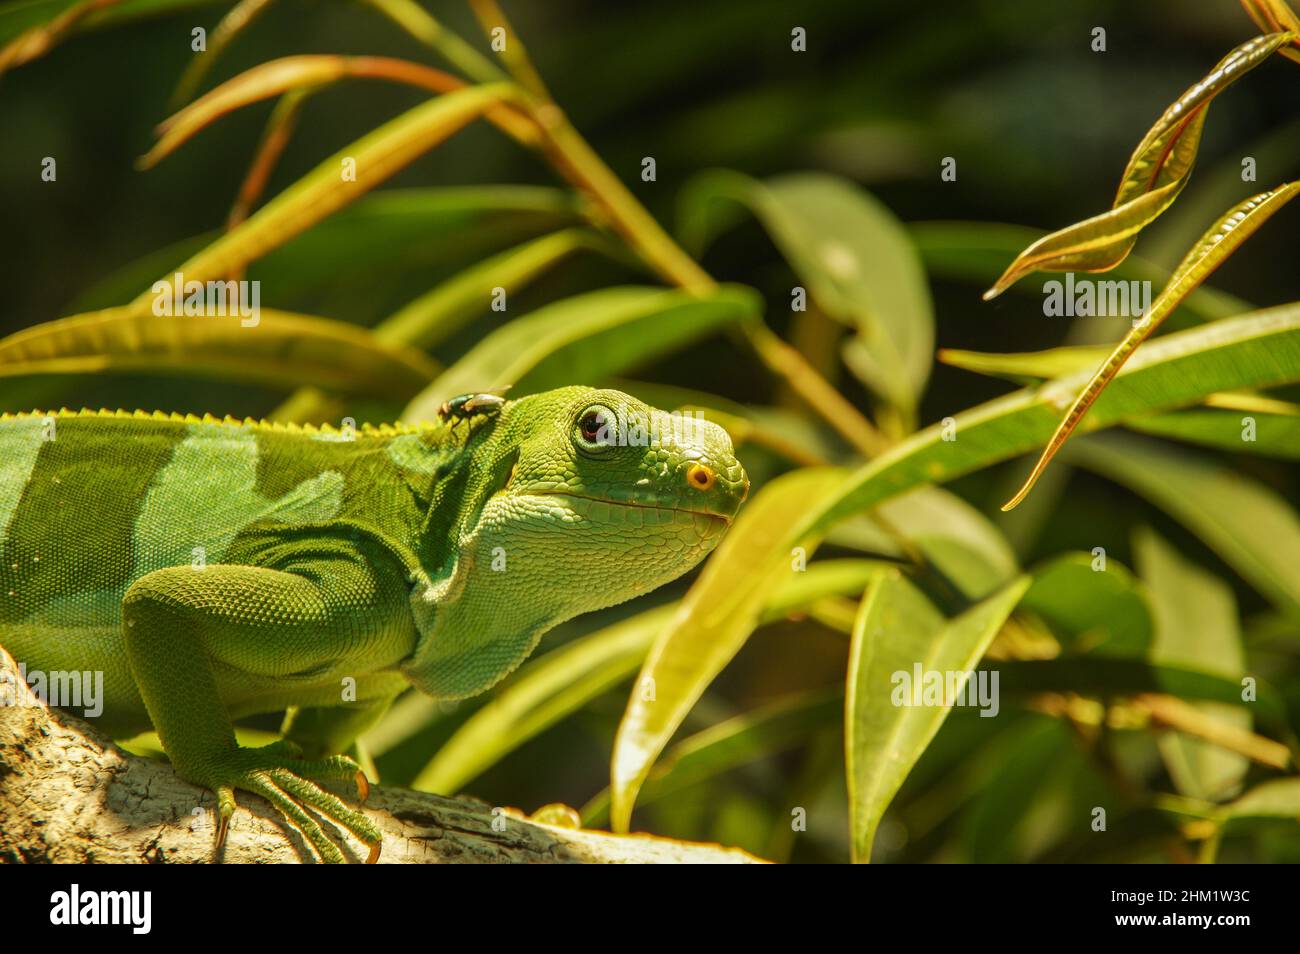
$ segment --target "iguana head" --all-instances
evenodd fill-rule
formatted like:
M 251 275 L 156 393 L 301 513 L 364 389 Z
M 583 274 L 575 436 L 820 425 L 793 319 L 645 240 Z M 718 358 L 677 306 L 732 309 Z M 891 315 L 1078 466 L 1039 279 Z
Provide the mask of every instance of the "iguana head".
M 403 671 L 417 686 L 438 697 L 463 697 L 487 689 L 523 661 L 546 629 L 579 614 L 614 605 L 649 591 L 687 572 L 716 546 L 748 492 L 748 480 L 724 429 L 695 415 L 661 412 L 620 391 L 571 387 L 511 400 L 475 428 L 461 481 L 448 481 L 434 496 L 434 513 L 456 513 L 442 524 L 453 544 L 440 579 L 424 594 L 414 595 L 422 639 Z

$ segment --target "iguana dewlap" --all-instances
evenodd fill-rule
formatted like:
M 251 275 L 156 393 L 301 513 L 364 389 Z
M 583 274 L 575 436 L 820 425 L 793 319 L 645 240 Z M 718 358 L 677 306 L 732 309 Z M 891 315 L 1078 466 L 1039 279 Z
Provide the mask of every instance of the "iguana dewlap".
M 0 643 L 30 672 L 103 671 L 105 732 L 120 736 L 154 727 L 180 776 L 217 791 L 223 836 L 238 787 L 267 797 L 298 826 L 326 861 L 343 857 L 303 807 L 332 819 L 377 849 L 379 834 L 367 818 L 308 780 L 359 777 L 357 764 L 338 753 L 409 684 L 439 698 L 463 698 L 487 689 L 523 662 L 546 630 L 571 617 L 633 598 L 685 573 L 714 548 L 745 496 L 749 484 L 725 431 L 714 424 L 657 411 L 618 391 L 571 387 L 503 402 L 482 420 L 340 431 L 227 419 L 105 412 L 5 415 L 0 424 Z M 298 707 L 286 742 L 255 750 L 237 746 L 231 719 Z

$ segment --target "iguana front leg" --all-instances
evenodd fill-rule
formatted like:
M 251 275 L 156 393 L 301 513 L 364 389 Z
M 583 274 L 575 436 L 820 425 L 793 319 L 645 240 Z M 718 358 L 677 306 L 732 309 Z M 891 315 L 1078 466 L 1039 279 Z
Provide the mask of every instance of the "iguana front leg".
M 185 566 L 154 571 L 133 583 L 123 601 L 123 622 L 127 657 L 148 712 L 178 775 L 217 792 L 219 818 L 217 844 L 221 846 L 235 805 L 233 790 L 242 789 L 264 796 L 300 829 L 324 861 L 341 862 L 344 856 L 307 810 L 313 810 L 343 827 L 371 846 L 370 862 L 378 858 L 380 832 L 365 816 L 310 780 L 315 779 L 356 779 L 365 796 L 365 781 L 356 762 L 343 756 L 300 761 L 291 742 L 253 749 L 237 746 L 229 712 L 229 699 L 267 709 L 299 702 L 318 703 L 332 682 L 351 676 L 355 679 L 391 666 L 412 650 L 414 635 L 403 572 L 390 562 L 366 558 L 342 545 L 334 552 L 289 555 L 278 561 L 284 568 L 213 564 L 199 571 Z

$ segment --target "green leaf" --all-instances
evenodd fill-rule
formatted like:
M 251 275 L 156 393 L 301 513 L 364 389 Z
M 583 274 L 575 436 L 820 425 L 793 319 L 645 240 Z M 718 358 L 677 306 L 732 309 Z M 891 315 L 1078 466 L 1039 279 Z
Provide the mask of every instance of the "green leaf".
M 717 171 L 699 175 L 682 191 L 682 229 L 687 245 L 700 248 L 716 225 L 719 206 L 728 202 L 744 204 L 758 217 L 807 289 L 814 304 L 829 316 L 857 330 L 861 346 L 854 367 L 874 391 L 910 413 L 914 409 L 930 373 L 933 345 L 933 307 L 926 277 L 906 229 L 886 207 L 851 182 L 830 175 L 811 173 L 781 176 L 761 182 L 737 173 Z
M 910 678 L 918 664 L 923 673 L 971 672 L 1029 585 L 1028 577 L 1019 580 L 948 622 L 898 570 L 882 571 L 863 599 L 851 645 L 845 709 L 846 751 L 853 861 L 867 862 L 880 820 L 902 783 L 943 722 L 955 700 L 946 697 L 941 704 L 908 705 L 896 701 L 905 690 L 895 674 L 904 673 Z
M 585 229 L 570 228 L 539 237 L 490 257 L 457 274 L 408 304 L 379 324 L 374 331 L 381 340 L 430 348 L 441 342 L 490 308 L 495 288 L 501 288 L 508 295 L 523 287 L 576 251 L 606 248 L 595 233 Z
M 1071 462 L 1094 471 L 1133 490 L 1174 517 L 1195 534 L 1271 602 L 1294 619 L 1300 619 L 1300 522 L 1294 509 L 1275 492 L 1238 472 L 1194 453 L 1125 435 L 1107 435 L 1086 440 L 1071 455 Z
M 1236 602 L 1230 587 L 1217 577 L 1182 557 L 1176 549 L 1149 528 L 1138 528 L 1133 545 L 1137 563 L 1151 596 L 1156 622 L 1156 639 L 1151 648 L 1151 662 L 1200 670 L 1238 681 L 1245 673 L 1245 655 L 1238 623 Z M 1178 790 L 1188 797 L 1216 801 L 1236 793 L 1250 765 L 1247 757 L 1223 750 L 1204 741 L 1168 733 L 1158 740 L 1164 761 Z M 1249 714 L 1238 708 L 1203 703 L 1195 708 L 1206 718 L 1248 732 L 1253 724 Z
M 241 317 L 162 317 L 118 308 L 46 322 L 0 340 L 0 376 L 105 372 L 139 372 L 202 377 L 286 387 L 316 385 L 341 391 L 403 400 L 420 390 L 437 372 L 437 365 L 417 350 L 382 343 L 370 331 L 342 322 L 262 308 L 255 326 L 243 327 Z
M 1035 352 L 1011 353 L 991 353 L 942 348 L 937 354 L 937 360 L 948 365 L 984 375 L 1006 379 L 1021 384 L 1032 384 L 1080 373 L 1094 367 L 1110 353 L 1112 347 L 1087 345 L 1061 347 Z
M 1129 571 L 1112 559 L 1105 559 L 1105 569 L 1095 569 L 1097 558 L 1086 554 L 1066 554 L 1033 571 L 1033 582 L 1020 607 L 1036 614 L 1048 623 L 1056 633 L 1066 635 L 1068 648 L 1073 652 L 1093 652 L 1134 657 L 1144 656 L 1153 638 L 1154 627 L 1149 604 Z
M 723 286 L 706 295 L 638 286 L 606 288 L 565 299 L 514 320 L 489 335 L 424 391 L 408 408 L 403 416 L 410 420 L 432 419 L 440 403 L 458 394 L 511 385 L 515 396 L 603 378 L 649 362 L 698 340 L 730 324 L 754 319 L 762 306 L 755 292 L 739 286 Z
M 1126 426 L 1147 433 L 1218 449 L 1291 459 L 1300 459 L 1300 405 L 1248 393 L 1234 392 L 1207 396 L 1205 406 L 1132 419 Z M 943 349 L 938 354 L 939 361 L 974 372 L 1007 379 L 1022 384 L 1033 384 L 1066 376 L 1097 365 L 1111 350 L 1109 346 L 1072 346 L 1037 352 L 1003 354 Z
M 628 831 L 634 800 L 653 763 L 708 685 L 737 653 L 758 622 L 765 595 L 787 574 L 803 565 L 799 554 L 775 547 L 791 525 L 799 522 L 842 478 L 842 472 L 832 469 L 805 469 L 782 476 L 764 487 L 745 508 L 686 596 L 673 620 L 659 635 L 637 681 L 638 690 L 630 698 L 616 738 L 611 769 L 612 820 L 615 831 Z
M 1283 818 L 1300 822 L 1300 778 L 1286 778 L 1267 781 L 1258 785 L 1224 808 L 1220 816 L 1225 821 L 1231 822 L 1252 819 Z

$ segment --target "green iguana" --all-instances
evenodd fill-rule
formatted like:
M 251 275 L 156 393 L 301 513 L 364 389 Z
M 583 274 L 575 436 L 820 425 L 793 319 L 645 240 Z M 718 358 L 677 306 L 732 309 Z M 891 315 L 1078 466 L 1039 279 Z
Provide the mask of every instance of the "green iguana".
M 104 411 L 6 415 L 0 421 L 0 641 L 28 671 L 102 671 L 104 691 L 103 729 L 119 737 L 154 727 L 179 776 L 216 792 L 222 845 L 239 788 L 265 797 L 295 825 L 327 862 L 344 860 L 307 808 L 340 825 L 379 852 L 380 833 L 368 819 L 311 780 L 356 779 L 363 800 L 367 785 L 356 761 L 339 754 L 408 684 L 442 700 L 469 697 L 492 686 L 523 662 L 546 630 L 569 618 L 633 598 L 683 574 L 715 547 L 747 493 L 748 481 L 724 429 L 712 423 L 658 411 L 618 391 L 572 387 L 489 404 L 490 411 L 449 421 L 340 430 L 206 417 Z M 283 741 L 259 749 L 237 746 L 232 719 L 284 709 L 292 711 Z

